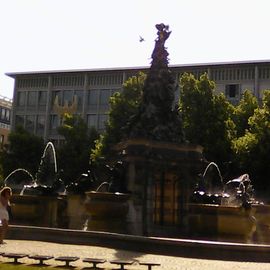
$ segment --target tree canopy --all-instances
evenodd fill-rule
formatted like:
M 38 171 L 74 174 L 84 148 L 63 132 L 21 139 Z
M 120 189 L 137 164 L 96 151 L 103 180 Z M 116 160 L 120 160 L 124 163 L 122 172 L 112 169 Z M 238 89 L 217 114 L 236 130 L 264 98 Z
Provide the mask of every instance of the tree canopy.
M 253 105 L 254 113 L 248 118 L 246 128 L 243 136 L 235 138 L 232 142 L 232 147 L 235 154 L 235 158 L 238 163 L 239 169 L 249 172 L 254 180 L 254 184 L 257 189 L 262 192 L 270 191 L 270 169 L 269 165 L 270 161 L 270 96 L 270 90 L 265 90 L 263 95 L 263 99 L 262 106 L 257 108 Z M 250 106 L 250 101 L 246 104 Z M 256 103 L 251 101 L 251 105 Z
M 140 73 L 138 76 L 134 76 L 129 78 L 123 85 L 123 91 L 114 93 L 114 94 L 110 99 L 110 108 L 108 121 L 105 128 L 105 131 L 99 138 L 95 143 L 95 147 L 92 151 L 91 158 L 92 160 L 97 161 L 101 157 L 108 154 L 112 146 L 128 136 L 131 123 L 132 119 L 131 117 L 137 113 L 142 96 L 142 92 L 144 83 L 146 76 L 144 73 Z
M 66 185 L 76 180 L 81 174 L 86 172 L 89 168 L 89 157 L 91 150 L 94 146 L 94 141 L 97 139 L 98 135 L 97 131 L 93 128 L 89 130 L 86 124 L 82 118 L 77 115 L 73 115 L 65 114 L 63 118 L 63 123 L 58 129 L 59 134 L 63 136 L 65 140 L 62 145 L 57 148 L 58 165 L 60 170 L 62 170 L 62 175 L 61 175 Z
M 11 132 L 8 137 L 9 144 L 7 144 L 3 152 L 0 153 L 0 162 L 2 165 L 3 173 L 3 177 L 5 177 L 14 170 L 20 168 L 26 169 L 28 171 L 34 176 L 38 168 L 44 147 L 44 143 L 42 138 L 38 136 L 32 134 L 27 131 L 21 126 L 17 126 L 14 131 Z
M 213 81 L 209 80 L 207 74 L 203 74 L 197 81 L 192 74 L 184 73 L 180 80 L 180 110 L 182 115 L 184 131 L 187 139 L 190 143 L 202 145 L 204 148 L 204 154 L 206 159 L 210 161 L 214 161 L 217 163 L 230 160 L 230 143 L 228 129 L 230 118 L 233 111 L 232 105 L 228 102 L 223 94 L 219 94 L 215 92 L 215 84 Z

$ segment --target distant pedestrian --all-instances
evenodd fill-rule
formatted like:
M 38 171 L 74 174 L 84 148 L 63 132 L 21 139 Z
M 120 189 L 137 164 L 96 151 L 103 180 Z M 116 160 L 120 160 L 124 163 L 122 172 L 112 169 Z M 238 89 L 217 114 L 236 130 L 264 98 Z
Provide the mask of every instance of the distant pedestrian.
M 6 233 L 8 229 L 9 221 L 9 213 L 8 209 L 10 208 L 10 199 L 12 195 L 12 191 L 10 187 L 3 187 L 0 191 L 0 220 L 1 224 L 0 229 L 0 244 L 1 244 L 5 243 L 3 241 L 5 237 Z

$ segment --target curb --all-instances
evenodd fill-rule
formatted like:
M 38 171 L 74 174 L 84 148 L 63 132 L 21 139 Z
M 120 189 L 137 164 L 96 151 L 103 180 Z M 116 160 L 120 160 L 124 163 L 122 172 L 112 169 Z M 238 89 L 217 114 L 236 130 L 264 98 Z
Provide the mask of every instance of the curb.
M 251 244 L 247 244 L 226 242 L 208 241 L 184 239 L 149 237 L 103 232 L 63 229 L 43 227 L 25 226 L 10 225 L 7 237 L 9 239 L 40 241 L 68 244 L 97 246 L 154 254 L 192 258 L 238 261 L 261 262 L 270 262 L 270 245 Z

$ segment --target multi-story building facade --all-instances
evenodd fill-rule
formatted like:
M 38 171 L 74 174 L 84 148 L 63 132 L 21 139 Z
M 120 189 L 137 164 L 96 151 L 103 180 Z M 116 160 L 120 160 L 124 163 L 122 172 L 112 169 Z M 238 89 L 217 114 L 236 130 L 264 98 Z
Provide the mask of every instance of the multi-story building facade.
M 45 141 L 57 141 L 61 139 L 57 133 L 57 128 L 60 124 L 61 118 L 61 114 L 66 111 L 73 113 L 80 114 L 85 120 L 88 126 L 94 126 L 101 132 L 104 128 L 104 124 L 107 119 L 109 108 L 109 98 L 114 92 L 122 90 L 122 84 L 130 77 L 137 74 L 141 71 L 147 73 L 149 67 L 136 67 L 132 68 L 115 68 L 84 70 L 53 71 L 9 73 L 7 75 L 15 79 L 13 102 L 12 130 L 17 125 L 22 125 L 29 131 L 35 134 L 43 137 Z M 237 62 L 183 65 L 176 65 L 170 67 L 178 83 L 180 77 L 184 72 L 193 73 L 197 79 L 202 73 L 207 73 L 210 79 L 215 81 L 217 91 L 223 92 L 232 103 L 237 103 L 240 99 L 242 92 L 247 89 L 251 90 L 258 99 L 261 99 L 263 90 L 270 89 L 270 61 L 249 61 L 245 62 Z M 176 101 L 180 92 L 176 91 Z
M 10 124 L 11 120 L 11 116 L 12 100 L 6 97 L 0 95 L 0 151 L 7 142 L 8 140 L 8 133 L 9 135 L 11 125 Z

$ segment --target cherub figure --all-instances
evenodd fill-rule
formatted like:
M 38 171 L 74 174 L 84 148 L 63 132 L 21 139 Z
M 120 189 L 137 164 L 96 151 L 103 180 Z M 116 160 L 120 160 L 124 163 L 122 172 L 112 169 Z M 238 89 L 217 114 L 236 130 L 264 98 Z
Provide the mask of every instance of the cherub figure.
M 156 40 L 157 42 L 159 41 L 164 45 L 165 42 L 169 37 L 171 33 L 172 32 L 167 30 L 169 30 L 169 26 L 162 23 L 160 24 L 156 24 L 156 27 L 158 31 L 157 33 L 158 37 Z

